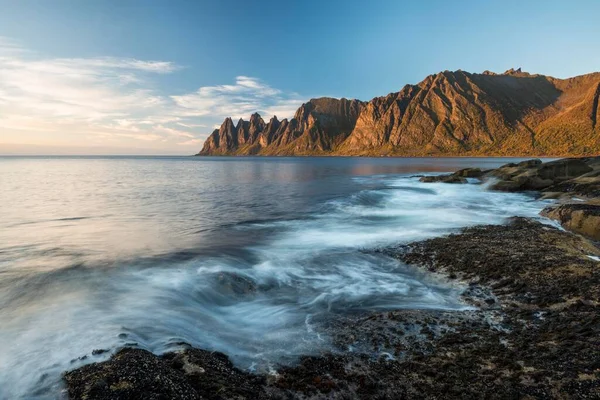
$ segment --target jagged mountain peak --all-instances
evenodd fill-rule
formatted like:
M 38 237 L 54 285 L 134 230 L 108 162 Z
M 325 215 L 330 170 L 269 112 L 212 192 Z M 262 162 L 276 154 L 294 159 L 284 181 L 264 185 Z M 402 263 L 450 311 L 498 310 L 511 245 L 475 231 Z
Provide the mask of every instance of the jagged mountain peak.
M 420 83 L 406 85 L 399 91 L 365 102 L 353 99 L 324 97 L 310 99 L 299 107 L 292 119 L 279 121 L 275 116 L 266 123 L 258 113 L 253 113 L 248 123 L 240 119 L 236 127 L 227 118 L 221 128 L 213 132 L 207 140 L 200 154 L 265 154 L 301 155 L 318 154 L 371 155 L 581 155 L 600 153 L 600 129 L 597 121 L 600 110 L 600 72 L 566 79 L 560 79 L 523 72 L 521 68 L 512 68 L 500 74 L 489 71 L 475 74 L 460 70 L 439 72 L 428 76 Z
M 233 122 L 231 117 L 226 117 L 224 121 L 221 126 L 221 128 L 225 127 L 229 127 L 229 126 L 233 127 Z

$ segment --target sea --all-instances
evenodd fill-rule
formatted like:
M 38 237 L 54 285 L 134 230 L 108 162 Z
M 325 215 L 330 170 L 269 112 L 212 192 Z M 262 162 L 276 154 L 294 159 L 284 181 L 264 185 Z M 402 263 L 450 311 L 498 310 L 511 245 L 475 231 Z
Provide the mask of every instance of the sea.
M 473 178 L 466 184 L 420 183 L 419 175 L 441 173 L 467 167 L 489 169 L 521 159 L 490 158 L 198 157 L 94 156 L 12 157 L 0 157 L 0 399 L 58 399 L 67 397 L 60 374 L 88 363 L 103 361 L 121 347 L 132 346 L 158 353 L 176 350 L 185 344 L 226 353 L 241 369 L 259 372 L 295 362 L 301 356 L 335 350 L 327 335 L 319 329 L 320 323 L 336 316 L 397 309 L 463 310 L 470 307 L 459 298 L 462 286 L 404 264 L 377 250 L 456 232 L 460 228 L 480 224 L 501 224 L 514 215 L 536 218 L 546 203 L 527 193 L 495 193 Z

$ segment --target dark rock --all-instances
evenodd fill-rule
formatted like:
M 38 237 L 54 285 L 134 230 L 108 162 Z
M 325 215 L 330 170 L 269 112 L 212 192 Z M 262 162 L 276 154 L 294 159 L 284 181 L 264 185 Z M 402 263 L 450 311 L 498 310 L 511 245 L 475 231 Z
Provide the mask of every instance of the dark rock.
M 528 160 L 520 162 L 516 164 L 512 164 L 512 166 L 525 167 L 533 167 L 542 164 L 542 161 L 539 159 L 530 159 L 532 160 Z
M 70 399 L 102 400 L 159 399 L 202 399 L 189 383 L 184 375 L 170 367 L 165 361 L 145 350 L 126 348 L 115 354 L 110 360 L 100 363 L 87 365 L 75 370 L 65 373 L 64 378 L 66 382 Z
M 489 189 L 492 190 L 513 192 L 520 191 L 536 191 L 544 189 L 552 185 L 554 181 L 550 180 L 545 180 L 533 174 L 524 174 L 516 177 L 511 180 L 502 180 L 490 185 Z
M 217 276 L 217 282 L 219 286 L 220 290 L 226 294 L 245 295 L 251 294 L 257 292 L 257 286 L 255 281 L 248 277 L 243 275 L 230 272 L 220 272 Z
M 185 375 L 188 382 L 200 396 L 201 398 L 218 399 L 256 399 L 263 396 L 263 387 L 266 378 L 244 372 L 234 367 L 230 360 L 225 354 L 218 352 L 212 352 L 199 349 L 189 348 L 182 352 L 168 353 L 161 357 L 172 367 Z
M 501 179 L 490 186 L 490 190 L 508 191 L 512 192 L 517 191 L 528 191 L 551 190 L 552 187 L 557 188 L 557 184 L 585 174 L 593 171 L 592 167 L 586 164 L 583 159 L 563 159 L 546 163 L 542 163 L 538 159 L 525 161 L 517 164 L 508 164 L 490 172 L 488 176 Z
M 457 183 L 461 184 L 463 183 L 467 183 L 466 179 L 462 177 L 453 174 L 448 175 L 442 175 L 428 176 L 424 176 L 419 179 L 420 182 L 431 183 L 439 183 L 437 182 L 446 183 Z
M 522 190 L 521 188 L 521 184 L 517 182 L 508 180 L 503 180 L 494 183 L 488 187 L 491 190 L 509 192 L 514 192 Z
M 598 169 L 568 180 L 560 182 L 556 184 L 544 189 L 545 193 L 565 194 L 571 196 L 576 195 L 584 197 L 600 197 L 600 165 Z
M 84 366 L 78 369 L 65 373 L 64 377 L 70 399 L 102 400 L 149 399 L 257 399 L 263 396 L 264 378 L 242 372 L 233 366 L 227 357 L 221 353 L 190 348 L 180 352 L 168 353 L 159 357 L 145 350 L 125 348 L 117 352 L 109 361 Z
M 513 218 L 507 226 L 479 226 L 465 229 L 461 233 L 428 240 L 401 247 L 402 251 L 394 253 L 407 263 L 422 265 L 429 270 L 447 273 L 460 273 L 483 278 L 488 281 L 496 281 L 496 290 L 511 288 L 538 293 L 538 298 L 550 296 L 557 299 L 562 296 L 576 297 L 597 296 L 587 291 L 593 290 L 591 285 L 600 284 L 600 275 L 597 282 L 579 282 L 583 272 L 574 272 L 581 268 L 587 274 L 599 274 L 593 261 L 587 259 L 586 254 L 600 254 L 600 250 L 591 243 L 580 237 L 534 221 L 522 218 Z M 570 265 L 571 274 L 562 274 L 560 271 Z M 553 279 L 556 274 L 565 275 L 559 280 Z
M 537 175 L 542 179 L 547 179 L 552 180 L 555 182 L 572 178 L 591 172 L 593 169 L 580 159 L 563 159 L 542 164 L 537 169 Z
M 508 330 L 495 338 L 491 331 L 479 330 L 475 324 L 467 330 L 460 328 L 458 334 L 463 336 L 476 335 L 478 340 L 467 347 L 461 342 L 453 341 L 447 336 L 435 344 L 437 348 L 427 361 L 428 365 L 444 365 L 448 369 L 439 380 L 457 373 L 452 365 L 465 361 L 463 373 L 456 375 L 454 386 L 459 389 L 456 398 L 525 398 L 529 396 L 560 398 L 593 398 L 600 395 L 600 374 L 596 368 L 600 342 L 591 337 L 600 333 L 600 310 L 600 272 L 596 262 L 588 259 L 589 254 L 600 255 L 600 249 L 581 237 L 524 218 L 513 218 L 507 226 L 481 226 L 465 229 L 460 233 L 401 246 L 390 253 L 405 262 L 443 273 L 459 273 L 465 276 L 477 277 L 478 282 L 491 286 L 502 306 L 502 321 Z M 489 379 L 491 387 L 476 389 L 481 391 L 479 396 L 470 390 L 479 385 L 466 388 L 460 381 L 470 374 L 478 377 L 472 381 Z M 423 378 L 420 371 L 411 375 L 416 380 Z M 510 389 L 501 382 L 513 381 Z M 445 361 L 443 355 L 445 351 L 451 351 Z M 488 392 L 492 386 L 497 393 Z M 481 367 L 471 369 L 475 364 Z
M 482 176 L 484 172 L 481 169 L 477 168 L 466 168 L 455 172 L 453 175 L 461 177 L 470 178 L 478 178 Z

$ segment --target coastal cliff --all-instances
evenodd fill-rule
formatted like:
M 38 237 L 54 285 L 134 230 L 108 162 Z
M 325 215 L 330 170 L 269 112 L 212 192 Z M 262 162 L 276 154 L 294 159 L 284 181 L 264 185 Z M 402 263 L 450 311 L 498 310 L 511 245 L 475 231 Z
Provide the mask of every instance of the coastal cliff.
M 302 105 L 291 120 L 273 118 L 266 122 L 257 112 L 247 121 L 240 119 L 235 125 L 229 117 L 209 136 L 198 155 L 311 155 L 402 156 L 521 156 L 526 155 L 582 156 L 600 153 L 600 127 L 598 122 L 600 90 L 600 72 L 564 79 L 559 79 L 512 69 L 499 75 L 488 71 L 480 74 L 461 71 L 445 71 L 427 77 L 417 85 L 407 85 L 397 92 L 365 102 L 357 100 L 326 98 L 312 99 Z

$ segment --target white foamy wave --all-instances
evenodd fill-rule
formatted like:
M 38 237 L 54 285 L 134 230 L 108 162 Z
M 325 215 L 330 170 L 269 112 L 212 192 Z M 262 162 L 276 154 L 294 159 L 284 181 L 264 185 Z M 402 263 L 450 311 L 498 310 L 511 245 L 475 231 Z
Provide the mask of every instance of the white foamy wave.
M 127 345 L 162 352 L 175 348 L 182 342 L 228 353 L 240 366 L 255 369 L 331 348 L 327 337 L 320 333 L 315 319 L 348 312 L 406 308 L 424 308 L 456 310 L 469 308 L 459 301 L 460 287 L 427 275 L 382 254 L 370 251 L 379 247 L 437 236 L 465 226 L 486 223 L 501 223 L 508 217 L 515 215 L 535 217 L 545 204 L 522 194 L 488 192 L 482 184 L 457 185 L 420 183 L 416 178 L 403 176 L 392 178 L 379 176 L 374 178 L 360 177 L 360 184 L 370 187 L 346 197 L 323 202 L 303 218 L 238 224 L 230 232 L 262 239 L 246 243 L 237 255 L 213 253 L 174 261 L 124 261 L 116 268 L 90 265 L 16 278 L 10 287 L 0 292 L 0 369 L 0 398 L 36 397 L 53 399 L 60 389 L 60 372 L 106 358 L 109 354 L 91 355 L 93 349 L 115 349 Z

